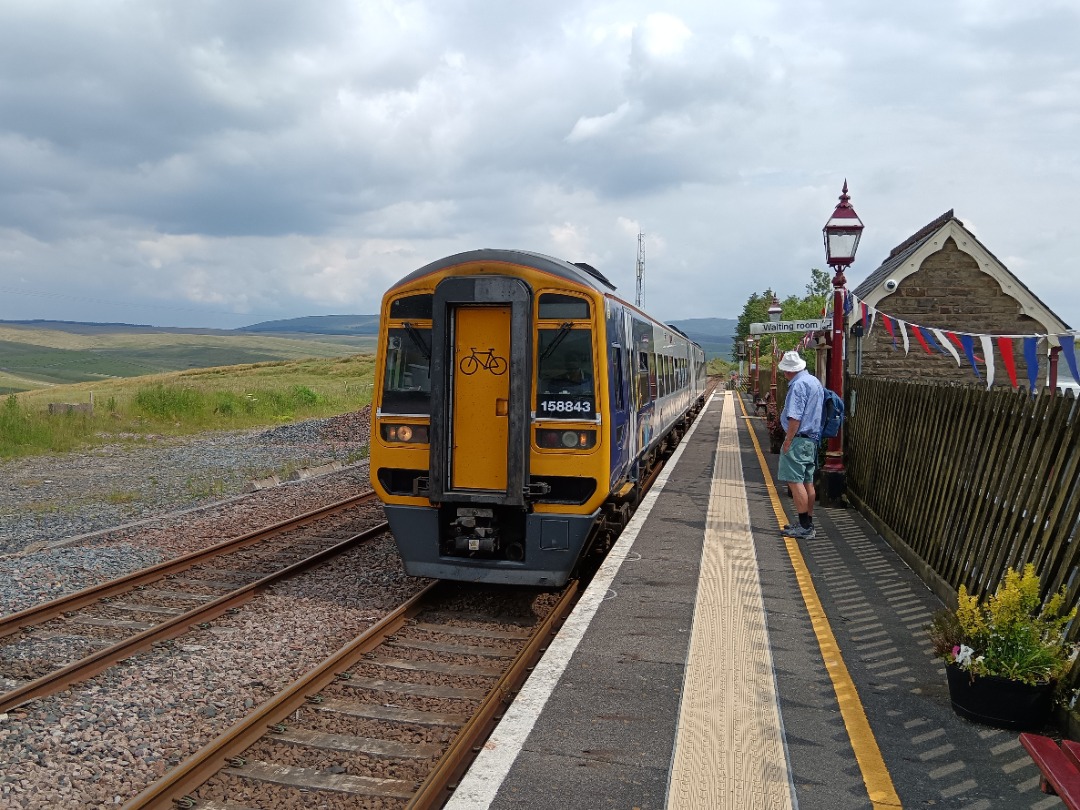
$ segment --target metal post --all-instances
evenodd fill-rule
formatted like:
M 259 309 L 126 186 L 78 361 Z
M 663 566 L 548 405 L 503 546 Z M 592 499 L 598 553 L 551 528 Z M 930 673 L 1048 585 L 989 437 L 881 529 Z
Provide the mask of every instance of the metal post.
M 845 346 L 844 289 L 846 282 L 842 264 L 834 267 L 835 275 L 833 281 L 834 293 L 832 335 L 829 363 L 829 387 L 842 399 L 844 395 L 844 360 Z M 833 501 L 839 498 L 846 490 L 846 470 L 843 457 L 843 436 L 841 431 L 838 435 L 828 440 L 825 464 L 823 470 L 828 498 Z

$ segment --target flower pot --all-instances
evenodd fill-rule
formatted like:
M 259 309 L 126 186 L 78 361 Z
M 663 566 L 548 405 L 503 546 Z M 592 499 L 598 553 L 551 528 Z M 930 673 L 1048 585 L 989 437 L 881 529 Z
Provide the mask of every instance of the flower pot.
M 953 710 L 960 716 L 978 723 L 1006 729 L 1024 729 L 1042 727 L 1049 718 L 1053 705 L 1053 683 L 1049 682 L 1032 685 L 1022 682 L 996 676 L 979 676 L 972 678 L 968 672 L 951 663 L 946 668 L 948 683 Z

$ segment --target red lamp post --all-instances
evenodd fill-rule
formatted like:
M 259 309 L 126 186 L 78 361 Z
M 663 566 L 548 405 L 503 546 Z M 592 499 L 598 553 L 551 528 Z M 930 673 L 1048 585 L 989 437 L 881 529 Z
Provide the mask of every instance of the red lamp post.
M 845 269 L 853 263 L 864 225 L 851 205 L 846 178 L 838 204 L 823 230 L 823 235 L 828 265 L 834 269 L 833 286 L 834 290 L 833 313 L 830 359 L 828 373 L 828 386 L 843 399 L 844 393 L 845 318 L 844 307 Z M 830 500 L 837 500 L 846 491 L 846 470 L 843 457 L 843 440 L 842 433 L 828 440 L 824 472 L 827 494 Z

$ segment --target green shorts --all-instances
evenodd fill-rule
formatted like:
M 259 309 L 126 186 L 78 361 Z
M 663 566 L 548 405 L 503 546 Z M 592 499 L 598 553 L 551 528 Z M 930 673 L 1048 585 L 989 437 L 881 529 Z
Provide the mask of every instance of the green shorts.
M 817 465 L 818 455 L 818 443 L 809 438 L 796 436 L 792 440 L 788 452 L 780 454 L 777 477 L 779 481 L 798 483 L 812 483 Z

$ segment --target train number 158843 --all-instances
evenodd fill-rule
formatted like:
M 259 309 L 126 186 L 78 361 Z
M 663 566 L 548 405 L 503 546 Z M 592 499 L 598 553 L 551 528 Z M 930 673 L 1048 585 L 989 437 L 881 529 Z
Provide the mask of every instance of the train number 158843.
M 542 415 L 547 416 L 580 417 L 592 417 L 594 409 L 594 405 L 591 398 L 576 399 L 572 398 L 548 398 L 540 399 L 540 410 Z

